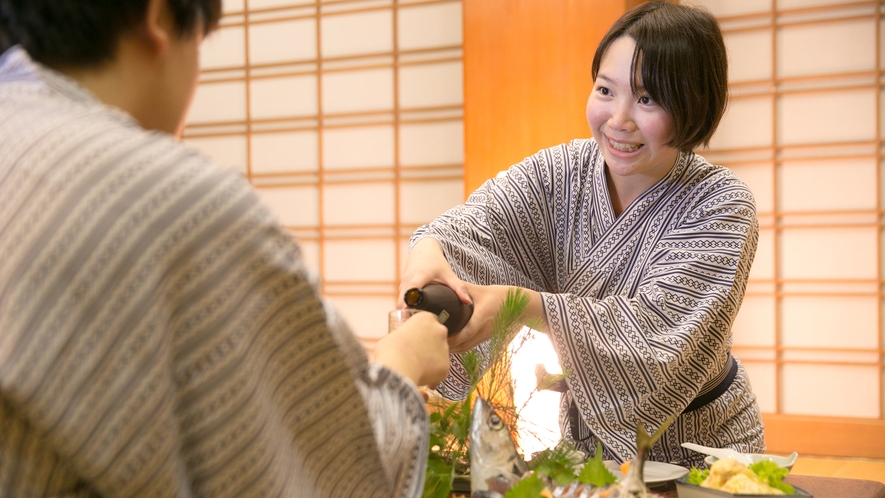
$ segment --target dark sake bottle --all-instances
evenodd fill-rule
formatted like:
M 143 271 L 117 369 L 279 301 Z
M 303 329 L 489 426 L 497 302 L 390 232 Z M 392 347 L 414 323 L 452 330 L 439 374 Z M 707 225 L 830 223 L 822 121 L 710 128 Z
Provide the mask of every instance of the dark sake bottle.
M 446 285 L 440 284 L 429 284 L 422 288 L 413 288 L 406 291 L 404 295 L 404 301 L 408 308 L 428 311 L 437 315 L 440 322 L 447 327 L 449 336 L 456 334 L 468 323 L 473 311 L 473 304 L 462 303 L 456 293 Z

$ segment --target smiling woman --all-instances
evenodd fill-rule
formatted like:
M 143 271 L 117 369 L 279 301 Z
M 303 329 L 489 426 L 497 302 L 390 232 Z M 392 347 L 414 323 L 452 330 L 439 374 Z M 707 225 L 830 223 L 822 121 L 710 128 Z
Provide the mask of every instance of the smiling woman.
M 550 337 L 569 387 L 561 398 L 559 424 L 565 439 L 591 454 L 601 442 L 604 459 L 622 462 L 636 453 L 635 425 L 655 429 L 670 415 L 678 418 L 649 456 L 652 460 L 704 467 L 703 457 L 678 446 L 684 440 L 756 453 L 764 449 L 764 433 L 758 406 L 742 363 L 730 354 L 731 325 L 740 306 L 757 243 L 758 227 L 753 197 L 746 185 L 725 168 L 711 164 L 691 149 L 709 140 L 725 109 L 727 61 L 717 21 L 705 10 L 651 0 L 624 14 L 602 39 L 593 62 L 594 86 L 587 101 L 587 118 L 594 136 L 539 151 L 483 185 L 466 200 L 414 233 L 401 285 L 420 286 L 432 281 L 445 283 L 474 305 L 473 319 L 449 343 L 453 353 L 486 349 L 490 319 L 504 295 L 515 287 L 525 289 L 529 297 L 528 313 Z M 456 354 L 450 376 L 438 389 L 447 397 L 464 396 L 464 370 Z

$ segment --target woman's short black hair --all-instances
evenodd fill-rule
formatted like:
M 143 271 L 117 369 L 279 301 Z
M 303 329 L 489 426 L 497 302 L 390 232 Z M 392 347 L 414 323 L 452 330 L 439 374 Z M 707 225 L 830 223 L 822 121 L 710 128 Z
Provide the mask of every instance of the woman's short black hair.
M 702 144 L 707 146 L 725 111 L 727 100 L 727 54 L 719 24 L 713 15 L 703 9 L 658 1 L 649 1 L 630 10 L 615 22 L 598 46 L 592 64 L 592 76 L 595 81 L 603 57 L 612 43 L 622 36 L 630 36 L 636 43 L 631 70 L 636 77 L 630 82 L 633 92 L 639 86 L 673 118 L 675 135 L 669 145 L 687 152 Z
M 0 0 L 0 53 L 14 44 L 21 44 L 33 59 L 50 66 L 93 66 L 114 58 L 121 35 L 138 24 L 146 15 L 148 0 Z M 218 25 L 222 9 L 221 0 L 166 0 L 173 18 L 175 28 L 182 37 L 192 35 L 201 22 L 205 34 L 210 32 Z

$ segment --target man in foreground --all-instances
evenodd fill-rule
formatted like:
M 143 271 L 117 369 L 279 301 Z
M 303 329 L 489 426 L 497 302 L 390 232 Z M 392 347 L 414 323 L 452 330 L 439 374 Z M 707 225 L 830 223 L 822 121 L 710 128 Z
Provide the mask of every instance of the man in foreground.
M 274 496 L 415 496 L 421 493 L 427 454 L 426 413 L 416 385 L 438 384 L 448 373 L 446 330 L 430 316 L 416 317 L 379 342 L 372 363 L 344 324 L 320 299 L 305 270 L 297 248 L 238 174 L 223 170 L 176 141 L 197 82 L 199 45 L 220 19 L 220 0 L 0 0 L 0 243 L 0 496 L 209 496 L 213 497 Z

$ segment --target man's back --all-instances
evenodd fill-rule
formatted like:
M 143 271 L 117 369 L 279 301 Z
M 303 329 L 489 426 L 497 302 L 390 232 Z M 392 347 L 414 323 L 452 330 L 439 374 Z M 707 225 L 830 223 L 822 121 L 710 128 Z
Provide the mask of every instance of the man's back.
M 16 490 L 17 496 L 276 496 L 347 496 L 388 486 L 380 460 L 348 461 L 352 448 L 374 448 L 375 440 L 363 402 L 347 368 L 364 368 L 351 345 L 341 350 L 327 329 L 322 308 L 301 267 L 296 248 L 274 222 L 241 177 L 216 167 L 163 134 L 145 132 L 128 116 L 104 106 L 71 81 L 34 65 L 20 49 L 11 49 L 0 60 L 0 489 Z M 349 465 L 368 467 L 367 472 L 338 473 Z

